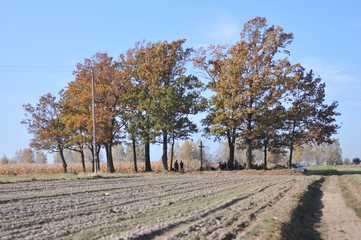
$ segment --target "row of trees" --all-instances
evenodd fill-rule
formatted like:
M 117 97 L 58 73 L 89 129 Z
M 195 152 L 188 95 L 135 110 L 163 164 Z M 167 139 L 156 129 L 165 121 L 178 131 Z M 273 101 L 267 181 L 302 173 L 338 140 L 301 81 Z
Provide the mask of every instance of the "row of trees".
M 312 71 L 307 72 L 300 64 L 291 64 L 288 58 L 289 52 L 286 48 L 291 42 L 293 38 L 292 33 L 285 33 L 281 27 L 275 26 L 268 27 L 266 19 L 258 17 L 247 22 L 240 35 L 240 41 L 230 47 L 220 46 L 211 46 L 207 49 L 200 50 L 194 61 L 196 66 L 203 70 L 207 75 L 210 82 L 207 86 L 215 93 L 211 98 L 207 117 L 203 121 L 207 134 L 215 136 L 220 139 L 226 138 L 229 146 L 229 165 L 234 165 L 234 154 L 236 145 L 247 150 L 246 168 L 251 168 L 253 148 L 264 150 L 264 166 L 267 167 L 267 152 L 284 152 L 285 148 L 289 151 L 289 166 L 291 166 L 294 148 L 310 142 L 321 143 L 333 143 L 332 136 L 339 126 L 335 123 L 335 116 L 340 115 L 335 111 L 339 103 L 335 102 L 329 105 L 325 104 L 325 85 L 320 78 L 315 78 Z
M 301 162 L 307 165 L 337 165 L 346 164 L 342 158 L 342 152 L 339 141 L 337 140 L 330 144 L 319 144 L 309 143 L 302 146 L 296 147 L 294 153 L 294 162 Z
M 191 140 L 187 139 L 181 143 L 176 140 L 174 146 L 170 149 L 168 149 L 168 158 L 183 160 L 198 161 L 200 160 L 200 148 L 199 150 L 200 141 L 195 142 Z M 131 145 L 124 146 L 123 144 L 119 144 L 113 148 L 113 158 L 118 161 L 125 161 L 129 162 L 133 160 L 132 156 L 133 152 Z M 213 159 L 210 155 L 207 148 L 203 150 L 203 159 L 206 161 L 213 161 Z M 138 156 L 144 152 L 144 145 L 140 144 L 136 150 Z M 144 157 L 141 156 L 137 159 L 144 162 Z
M 29 147 L 27 148 L 21 149 L 15 152 L 15 154 L 13 158 L 8 158 L 5 154 L 0 160 L 0 164 L 10 164 L 8 163 L 17 164 L 30 164 L 34 163 L 39 164 L 45 164 L 48 162 L 46 154 L 42 151 L 37 151 Z
M 333 144 L 321 144 L 319 145 L 311 143 L 296 147 L 294 151 L 293 161 L 302 163 L 306 165 L 332 165 L 349 164 L 354 163 L 358 164 L 358 157 L 351 160 L 347 158 L 342 159 L 342 152 L 338 139 Z M 0 165 L 9 164 L 30 164 L 34 163 L 39 164 L 45 164 L 48 162 L 47 157 L 42 151 L 36 151 L 30 148 L 17 150 L 14 157 L 8 158 L 5 154 L 0 160 Z M 200 161 L 200 156 L 199 141 L 195 142 L 190 140 L 186 140 L 181 143 L 176 140 L 173 153 L 175 159 L 179 159 L 185 161 Z M 227 142 L 220 142 L 215 152 L 210 153 L 208 148 L 203 149 L 203 158 L 204 162 L 223 162 L 229 158 L 229 148 Z M 113 147 L 112 152 L 114 161 L 123 162 L 133 162 L 133 150 L 131 145 L 125 145 L 121 143 Z M 269 153 L 267 161 L 275 165 L 279 164 L 283 165 L 287 160 L 287 154 Z M 66 149 L 64 152 L 64 156 L 68 163 L 81 163 L 81 156 L 76 152 Z M 246 157 L 246 150 L 237 148 L 235 151 L 235 160 L 242 165 Z M 253 151 L 253 160 L 259 163 L 264 159 L 264 152 L 258 148 Z M 144 145 L 140 144 L 136 150 L 138 158 L 137 162 L 144 162 Z M 92 155 L 90 149 L 85 149 L 84 153 L 86 162 L 92 162 Z M 53 162 L 56 163 L 61 163 L 62 161 L 59 154 L 55 152 Z M 100 161 L 104 161 L 102 154 L 100 154 Z M 169 149 L 168 158 L 172 155 Z
M 47 164 L 48 160 L 47 157 L 43 151 L 37 151 L 29 147 L 28 148 L 17 150 L 13 158 L 8 158 L 5 154 L 0 160 L 0 165 L 7 164 Z M 169 148 L 168 153 L 168 158 L 173 154 L 174 159 L 179 159 L 187 161 L 200 161 L 200 156 L 199 147 L 200 142 L 194 142 L 188 139 L 181 143 L 177 140 L 174 145 L 173 152 Z M 121 162 L 133 162 L 133 149 L 131 144 L 120 143 L 112 147 L 112 153 L 114 161 Z M 65 148 L 63 155 L 67 163 L 82 163 L 82 159 L 80 153 Z M 144 153 L 145 146 L 142 144 L 138 144 L 136 148 L 137 160 L 139 162 L 145 162 Z M 209 152 L 208 147 L 203 150 L 203 160 L 206 162 L 211 162 L 215 160 Z M 85 162 L 92 162 L 92 154 L 89 148 L 84 148 L 84 156 Z M 58 151 L 53 154 L 53 163 L 62 163 L 62 159 Z M 99 161 L 104 161 L 103 153 L 99 153 Z
M 175 140 L 187 138 L 190 134 L 197 131 L 197 126 L 189 120 L 189 115 L 198 113 L 206 108 L 206 99 L 201 96 L 200 92 L 203 85 L 194 75 L 186 75 L 185 65 L 189 59 L 192 50 L 183 48 L 184 40 L 178 40 L 173 42 L 139 43 L 125 54 L 121 54 L 119 60 L 115 61 L 105 53 L 97 53 L 92 59 L 85 59 L 83 63 L 78 64 L 75 73 L 75 80 L 69 83 L 65 90 L 61 91 L 59 100 L 50 93 L 41 97 L 39 103 L 35 106 L 28 104 L 24 105 L 27 117 L 21 122 L 26 124 L 30 133 L 35 134 L 30 145 L 36 148 L 59 152 L 66 173 L 67 165 L 64 155 L 64 149 L 70 149 L 80 153 L 85 171 L 84 151 L 87 147 L 95 154 L 99 155 L 100 145 L 105 148 L 108 170 L 110 172 L 114 172 L 112 153 L 113 146 L 127 139 L 131 142 L 134 150 L 141 140 L 144 145 L 144 155 L 146 166 L 146 171 L 152 171 L 150 159 L 150 143 L 163 143 L 163 153 L 162 160 L 164 170 L 168 170 L 168 142 L 174 144 Z M 91 81 L 92 73 L 95 80 L 96 90 L 95 99 L 96 105 L 97 139 L 98 145 L 95 152 L 92 144 L 91 93 Z M 133 151 L 136 172 L 136 151 Z
M 293 162 L 298 162 L 307 165 L 331 165 L 350 164 L 352 161 L 342 160 L 342 151 L 338 140 L 336 140 L 331 144 L 326 143 L 320 144 L 310 143 L 295 147 L 293 155 Z M 288 162 L 289 156 L 289 152 L 275 151 L 277 152 L 273 152 L 267 153 L 267 162 L 276 165 L 283 165 Z M 228 157 L 229 153 L 229 147 L 227 142 L 222 142 L 219 146 L 213 158 L 217 162 L 225 160 L 225 156 Z M 239 163 L 243 163 L 247 158 L 247 153 L 246 149 L 237 148 L 234 155 L 235 159 Z M 256 163 L 263 163 L 265 152 L 261 149 L 254 149 L 252 157 Z
M 173 149 L 168 149 L 168 157 L 169 159 L 173 153 L 173 159 L 196 161 L 200 161 L 199 142 L 194 142 L 187 139 L 181 143 L 178 141 L 175 142 Z M 133 155 L 133 149 L 132 144 L 120 143 L 112 147 L 112 157 L 115 162 L 134 162 Z M 73 151 L 66 149 L 64 152 L 64 156 L 68 163 L 81 163 L 82 161 L 80 155 Z M 144 144 L 138 144 L 136 148 L 137 162 L 145 162 L 144 154 L 145 148 Z M 86 162 L 91 162 L 92 158 L 91 150 L 85 149 L 84 153 Z M 213 157 L 208 153 L 208 150 L 203 149 L 204 159 L 206 161 L 213 161 Z M 60 163 L 62 162 L 59 152 L 54 155 L 54 163 Z M 99 158 L 101 162 L 104 159 L 101 152 Z
M 197 132 L 197 125 L 190 120 L 189 116 L 207 110 L 208 116 L 202 121 L 207 135 L 226 140 L 229 146 L 229 164 L 234 165 L 234 154 L 236 146 L 247 149 L 247 168 L 251 167 L 253 149 L 264 149 L 265 168 L 267 161 L 267 152 L 283 152 L 287 146 L 290 153 L 289 163 L 291 163 L 294 148 L 308 142 L 332 142 L 331 136 L 335 133 L 338 127 L 335 121 L 337 102 L 328 105 L 324 104 L 325 86 L 319 78 L 314 79 L 312 71 L 308 72 L 299 64 L 294 65 L 289 62 L 286 47 L 290 44 L 293 37 L 291 33 L 285 33 L 282 28 L 275 26 L 268 27 L 266 19 L 258 17 L 247 22 L 242 30 L 240 40 L 232 46 L 213 46 L 195 51 L 191 48 L 184 48 L 185 39 L 171 42 L 140 43 L 120 56 L 116 61 L 106 53 L 98 53 L 93 57 L 78 64 L 74 72 L 75 80 L 71 82 L 61 91 L 58 99 L 50 93 L 42 96 L 36 106 L 29 104 L 24 105 L 26 117 L 22 122 L 27 125 L 28 131 L 34 135 L 30 145 L 36 148 L 59 152 L 66 173 L 67 165 L 63 150 L 68 149 L 79 153 L 85 170 L 84 151 L 88 147 L 94 155 L 99 155 L 100 147 L 104 146 L 109 172 L 114 172 L 112 148 L 118 144 L 127 140 L 132 145 L 135 170 L 137 171 L 137 145 L 144 144 L 145 171 L 152 171 L 150 159 L 150 143 L 160 143 L 163 147 L 162 161 L 164 170 L 168 170 L 168 147 L 170 143 L 170 166 L 174 160 L 174 141 L 188 138 L 191 134 Z M 92 144 L 92 132 L 91 105 L 92 99 L 91 78 L 95 79 L 96 91 L 95 96 L 97 129 L 96 127 L 97 144 L 96 149 Z M 206 86 L 194 75 L 187 74 L 186 64 L 191 61 L 207 75 L 209 81 Z M 206 87 L 214 93 L 210 99 L 203 98 L 201 93 Z

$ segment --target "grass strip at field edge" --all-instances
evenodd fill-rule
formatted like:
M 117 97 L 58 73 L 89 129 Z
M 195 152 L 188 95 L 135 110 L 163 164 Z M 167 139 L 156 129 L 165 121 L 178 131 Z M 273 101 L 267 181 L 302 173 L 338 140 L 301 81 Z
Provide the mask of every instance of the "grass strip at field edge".
M 339 177 L 339 181 L 341 189 L 342 195 L 346 204 L 346 206 L 352 209 L 353 209 L 357 216 L 361 219 L 361 201 L 354 196 L 352 192 L 352 189 L 358 189 L 361 183 L 361 178 L 357 179 L 355 179 L 356 175 L 344 175 L 346 176 Z M 360 177 L 359 174 L 358 177 Z M 348 177 L 348 182 L 347 180 Z

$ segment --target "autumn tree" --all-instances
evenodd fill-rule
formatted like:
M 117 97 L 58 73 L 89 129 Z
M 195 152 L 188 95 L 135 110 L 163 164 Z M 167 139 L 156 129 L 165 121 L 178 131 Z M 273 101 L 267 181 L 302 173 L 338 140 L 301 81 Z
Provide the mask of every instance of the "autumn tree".
M 21 123 L 26 125 L 29 133 L 33 134 L 34 136 L 31 140 L 31 147 L 38 149 L 46 150 L 52 152 L 59 152 L 62 161 L 64 174 L 67 172 L 67 164 L 63 154 L 64 150 L 67 146 L 68 136 L 64 123 L 61 117 L 62 108 L 55 96 L 49 93 L 40 97 L 39 101 L 34 107 L 30 104 L 24 104 L 25 114 L 25 119 Z
M 148 157 L 148 151 L 138 152 L 141 145 L 140 140 L 141 142 L 142 135 L 148 136 L 148 134 L 143 134 L 146 132 L 143 127 L 142 122 L 145 113 L 140 109 L 138 109 L 137 103 L 139 100 L 138 94 L 140 93 L 141 89 L 135 83 L 131 81 L 131 87 L 128 92 L 126 99 L 126 109 L 123 114 L 123 117 L 125 121 L 125 131 L 131 143 L 127 147 L 126 156 L 126 160 L 129 161 L 131 155 L 134 167 L 134 171 L 138 173 L 138 169 L 137 162 L 139 157 L 143 159 L 146 154 Z M 121 63 L 123 71 L 128 72 L 128 78 L 132 80 L 132 75 L 133 73 L 131 61 L 130 59 L 125 60 L 124 56 L 121 56 Z M 150 159 L 147 159 L 150 161 L 146 161 L 146 170 L 151 171 Z
M 76 124 L 75 129 L 77 132 L 74 137 L 82 138 L 81 142 L 87 138 L 89 139 L 89 134 L 92 130 L 91 120 L 89 112 L 91 104 L 91 77 L 94 77 L 95 85 L 96 119 L 97 127 L 96 131 L 97 141 L 105 147 L 107 159 L 107 168 L 108 172 L 115 172 L 112 155 L 112 149 L 113 145 L 118 143 L 122 136 L 122 128 L 124 125 L 124 121 L 121 115 L 124 109 L 123 99 L 124 95 L 127 91 L 128 86 L 126 81 L 118 67 L 117 63 L 106 53 L 97 53 L 90 59 L 85 59 L 84 62 L 77 65 L 77 70 L 74 72 L 76 79 L 70 83 L 65 94 L 67 99 L 68 106 L 70 110 L 78 113 L 76 114 L 71 114 L 70 119 Z M 83 146 L 78 146 L 78 151 L 83 152 Z
M 133 162 L 135 172 L 138 172 L 138 165 L 137 167 L 138 156 L 140 156 L 145 155 L 144 151 L 142 155 L 142 153 L 138 154 L 140 152 L 136 149 L 139 148 L 138 142 L 139 144 L 140 132 L 138 128 L 139 120 L 141 118 L 139 111 L 138 113 L 136 109 L 136 108 L 131 109 L 130 111 L 129 107 L 127 111 L 125 114 L 126 123 L 125 124 L 125 130 L 128 134 L 130 141 L 131 139 L 131 143 L 132 144 L 128 145 L 127 150 L 126 159 L 129 159 L 128 151 L 131 147 L 132 148 L 132 152 L 131 150 Z M 148 171 L 150 171 L 150 158 L 148 163 L 147 161 Z M 137 115 L 138 116 L 138 120 L 135 120 Z
M 127 148 L 126 158 L 128 161 L 131 154 L 134 166 L 134 171 L 138 172 L 137 162 L 140 158 L 145 160 L 145 171 L 149 172 L 152 171 L 150 157 L 150 144 L 154 142 L 155 138 L 158 134 L 154 128 L 155 123 L 152 113 L 152 101 L 150 96 L 152 67 L 149 63 L 151 61 L 149 58 L 149 52 L 151 48 L 151 43 L 137 43 L 135 47 L 130 49 L 124 54 L 120 54 L 118 65 L 130 83 L 130 88 L 127 92 L 126 99 L 126 109 L 123 114 L 125 121 L 125 130 L 131 143 Z M 139 152 L 140 148 L 144 150 L 144 153 Z
M 179 40 L 172 42 L 162 42 L 155 44 L 151 54 L 156 64 L 153 64 L 153 71 L 157 71 L 158 75 L 151 87 L 152 92 L 154 99 L 153 112 L 155 120 L 155 129 L 160 131 L 162 136 L 161 140 L 163 147 L 162 161 L 163 165 L 163 170 L 168 170 L 167 146 L 170 141 L 173 145 L 175 140 L 180 139 L 184 139 L 193 133 L 197 131 L 196 125 L 189 120 L 188 115 L 196 114 L 203 109 L 205 100 L 200 94 L 200 89 L 203 84 L 194 76 L 185 74 L 186 70 L 185 66 L 192 50 L 191 48 L 183 49 L 184 40 Z
M 86 147 L 91 145 L 92 136 L 89 132 L 90 121 L 90 109 L 86 102 L 84 104 L 82 96 L 79 96 L 83 90 L 82 88 L 74 88 L 75 82 L 70 82 L 67 87 L 67 91 L 63 91 L 61 100 L 64 107 L 62 113 L 62 117 L 66 127 L 69 135 L 68 144 L 67 148 L 80 154 L 83 172 L 86 172 L 85 159 L 85 154 L 84 152 Z
M 226 70 L 227 66 L 226 63 L 229 55 L 225 46 L 211 46 L 207 49 L 200 49 L 193 61 L 195 66 L 203 70 L 207 74 L 207 78 L 210 82 L 207 87 L 215 93 L 209 100 L 209 106 L 207 110 L 208 114 L 205 119 L 202 120 L 203 125 L 205 126 L 204 130 L 207 136 L 214 136 L 216 140 L 221 141 L 224 137 L 227 140 L 229 152 L 229 164 L 233 164 L 234 160 L 235 146 L 236 141 L 241 135 L 242 131 L 241 124 L 244 118 L 240 118 L 237 114 L 238 109 L 242 107 L 236 99 L 239 98 L 240 94 L 237 87 L 237 81 L 230 81 L 227 75 Z
M 150 143 L 154 142 L 155 137 L 157 134 L 154 129 L 155 122 L 152 114 L 151 81 L 154 77 L 152 75 L 157 74 L 152 69 L 152 59 L 148 53 L 152 47 L 151 43 L 146 44 L 144 43 L 137 43 L 135 47 L 130 49 L 124 54 L 120 54 L 118 65 L 120 67 L 129 81 L 132 87 L 128 92 L 127 99 L 127 111 L 125 111 L 125 115 L 126 119 L 125 128 L 129 135 L 132 141 L 135 168 L 137 158 L 135 148 L 136 150 L 136 143 L 140 137 L 144 144 L 145 172 L 152 171 L 150 159 Z
M 62 94 L 62 100 L 64 108 L 63 117 L 65 123 L 69 134 L 68 147 L 71 150 L 79 153 L 81 158 L 82 167 L 84 172 L 86 171 L 85 162 L 85 151 L 87 148 L 91 149 L 92 156 L 94 154 L 92 142 L 93 138 L 92 133 L 92 126 L 91 97 L 88 92 L 91 92 L 91 72 L 86 72 L 87 71 L 76 72 L 76 80 L 69 83 L 66 89 Z M 92 161 L 93 173 L 95 164 Z M 99 162 L 99 154 L 97 159 Z
M 325 143 L 333 143 L 332 135 L 336 133 L 339 127 L 335 122 L 335 117 L 339 115 L 336 111 L 338 104 L 336 101 L 329 105 L 324 103 L 325 99 L 325 84 L 321 82 L 321 78 L 314 78 L 312 70 L 309 72 L 303 72 L 302 76 L 297 81 L 289 97 L 289 108 L 286 110 L 284 124 L 285 122 L 284 134 L 285 143 L 289 150 L 289 157 L 288 164 L 291 168 L 293 153 L 295 146 L 300 146 L 306 143 L 313 142 L 318 144 Z
M 218 137 L 226 137 L 230 151 L 229 165 L 233 165 L 234 157 L 234 149 L 237 138 L 242 138 L 247 148 L 247 168 L 251 168 L 252 154 L 252 149 L 254 142 L 260 131 L 259 125 L 255 124 L 258 116 L 275 107 L 283 96 L 286 82 L 288 81 L 288 75 L 292 73 L 293 66 L 289 62 L 287 58 L 288 51 L 284 48 L 291 42 L 293 35 L 290 33 L 285 33 L 281 27 L 275 26 L 268 27 L 266 19 L 258 17 L 246 22 L 240 35 L 240 40 L 229 48 L 225 47 L 215 47 L 211 46 L 207 52 L 201 52 L 195 59 L 195 64 L 207 73 L 211 81 L 209 87 L 215 94 L 210 101 L 211 105 L 208 116 L 203 122 L 207 127 L 205 131 Z
M 256 136 L 255 141 L 255 145 L 254 143 L 255 148 L 263 150 L 263 165 L 264 169 L 267 169 L 267 160 L 268 152 L 272 152 L 274 153 L 283 151 L 282 137 L 282 133 L 284 112 L 284 107 L 280 103 L 271 109 L 266 109 L 263 114 L 260 114 L 255 117 L 255 123 L 257 130 L 258 134 Z
M 112 148 L 114 144 L 118 144 L 124 136 L 123 129 L 125 121 L 122 115 L 125 109 L 125 104 L 124 97 L 129 89 L 128 79 L 124 76 L 122 71 L 118 68 L 118 64 L 110 57 L 106 54 L 97 54 L 93 59 L 94 72 L 95 72 L 97 114 L 100 116 L 97 122 L 97 127 L 99 128 L 98 141 L 104 145 L 106 153 L 108 172 L 115 172 L 114 168 L 112 154 Z
M 188 60 L 192 50 L 183 48 L 184 40 L 178 40 L 171 42 L 162 42 L 142 44 L 138 44 L 135 49 L 130 49 L 126 55 L 121 56 L 121 65 L 126 69 L 132 69 L 129 73 L 134 85 L 134 90 L 133 103 L 136 102 L 137 110 L 133 115 L 132 121 L 139 119 L 142 123 L 140 126 L 142 137 L 145 143 L 146 149 L 148 149 L 148 142 L 152 141 L 160 134 L 160 141 L 163 146 L 163 153 L 162 158 L 163 166 L 163 170 L 168 170 L 168 159 L 167 154 L 168 142 L 183 138 L 191 133 L 196 131 L 196 125 L 190 122 L 187 115 L 195 114 L 202 109 L 204 101 L 200 94 L 200 88 L 203 84 L 194 76 L 185 74 L 186 70 L 185 65 Z

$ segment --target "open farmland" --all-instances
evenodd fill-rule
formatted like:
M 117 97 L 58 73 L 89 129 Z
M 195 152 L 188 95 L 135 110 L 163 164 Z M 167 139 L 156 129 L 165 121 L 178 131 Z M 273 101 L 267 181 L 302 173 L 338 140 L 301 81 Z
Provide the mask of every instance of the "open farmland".
M 163 175 L 157 174 L 141 175 L 125 178 L 103 179 L 39 181 L 0 184 L 0 239 L 96 239 L 100 238 L 115 239 L 142 239 L 146 238 L 189 239 L 212 239 L 241 237 L 246 239 L 256 237 L 279 238 L 287 236 L 288 222 L 292 220 L 292 215 L 298 206 L 298 202 L 308 188 L 321 177 L 278 175 L 271 176 L 263 175 L 256 176 L 233 173 L 218 173 L 206 174 Z

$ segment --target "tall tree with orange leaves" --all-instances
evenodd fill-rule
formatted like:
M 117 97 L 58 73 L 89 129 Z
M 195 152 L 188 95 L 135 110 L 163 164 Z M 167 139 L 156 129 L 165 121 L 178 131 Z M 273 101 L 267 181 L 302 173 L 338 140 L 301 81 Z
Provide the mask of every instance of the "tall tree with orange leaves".
M 76 89 L 72 89 L 74 82 L 68 84 L 67 92 L 63 90 L 61 100 L 63 107 L 63 113 L 62 111 L 63 120 L 69 134 L 67 148 L 80 154 L 83 172 L 86 172 L 85 159 L 85 150 L 87 147 L 92 148 L 92 136 L 90 131 L 91 121 L 90 117 L 91 115 L 91 110 L 88 105 L 88 103 L 84 104 L 80 98 L 79 94 L 80 88 Z M 95 164 L 92 164 L 93 169 Z
M 31 146 L 37 149 L 41 149 L 46 150 L 52 152 L 59 152 L 62 161 L 64 174 L 67 172 L 67 165 L 66 161 L 64 157 L 64 151 L 67 146 L 69 134 L 68 133 L 61 115 L 62 107 L 58 100 L 50 92 L 40 97 L 39 101 L 34 107 L 30 103 L 23 105 L 25 112 L 25 119 L 20 122 L 26 125 L 29 133 L 33 134 L 34 136 L 31 140 Z
M 226 137 L 228 141 L 230 152 L 229 164 L 233 166 L 235 143 L 237 138 L 241 138 L 247 149 L 247 168 L 251 168 L 252 156 L 252 148 L 255 140 L 259 134 L 260 129 L 256 122 L 257 116 L 261 115 L 270 109 L 275 108 L 278 103 L 285 93 L 285 86 L 293 70 L 293 66 L 289 62 L 287 58 L 288 52 L 285 48 L 291 42 L 293 37 L 292 33 L 285 33 L 281 27 L 277 26 L 267 26 L 267 22 L 265 18 L 258 17 L 248 21 L 244 26 L 241 32 L 239 41 L 230 47 L 218 46 L 211 46 L 208 50 L 201 50 L 197 57 L 194 59 L 195 65 L 204 70 L 208 75 L 210 80 L 209 87 L 215 94 L 211 97 L 210 101 L 211 105 L 209 113 L 204 122 L 207 132 L 218 137 Z
M 111 173 L 115 171 L 112 156 L 112 149 L 113 145 L 118 143 L 123 136 L 122 129 L 125 120 L 121 117 L 124 110 L 123 96 L 127 93 L 129 87 L 127 83 L 127 78 L 124 78 L 121 71 L 119 71 L 117 63 L 106 53 L 98 53 L 90 59 L 85 59 L 84 62 L 77 65 L 77 70 L 74 72 L 76 79 L 69 84 L 65 93 L 69 109 L 77 110 L 75 114 L 67 115 L 70 123 L 73 119 L 77 124 L 79 133 L 82 135 L 84 132 L 79 129 L 86 130 L 87 136 L 91 135 L 92 129 L 90 109 L 91 105 L 91 74 L 94 74 L 95 84 L 96 122 L 97 128 L 96 127 L 97 142 L 105 147 L 107 160 L 107 171 Z

